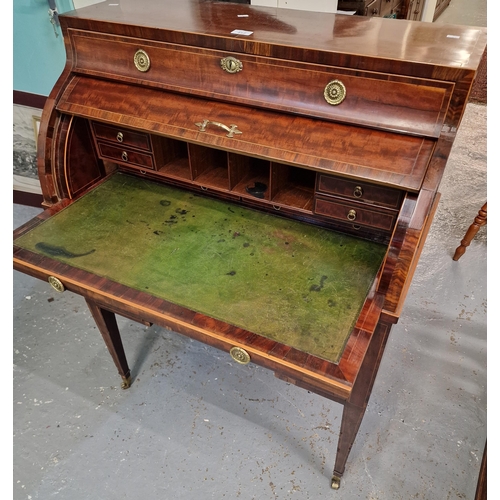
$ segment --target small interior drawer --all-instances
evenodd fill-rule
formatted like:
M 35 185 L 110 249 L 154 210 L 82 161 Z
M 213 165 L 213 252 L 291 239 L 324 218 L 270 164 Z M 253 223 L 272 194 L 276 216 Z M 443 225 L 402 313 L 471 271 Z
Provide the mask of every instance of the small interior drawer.
M 92 122 L 92 127 L 94 134 L 97 139 L 103 139 L 118 144 L 122 144 L 125 146 L 130 146 L 147 151 L 151 151 L 151 146 L 149 136 L 147 133 L 143 133 L 120 127 L 116 127 L 95 122 Z
M 315 200 L 314 212 L 319 215 L 331 218 L 355 225 L 365 226 L 386 231 L 390 231 L 394 227 L 398 214 L 396 210 L 369 207 L 365 205 L 356 203 L 351 203 L 345 200 L 334 198 L 325 198 L 317 196 Z
M 155 169 L 154 165 L 153 156 L 148 154 L 138 152 L 125 148 L 116 147 L 102 142 L 98 142 L 98 146 L 99 154 L 102 159 L 108 159 L 124 164 L 140 167 L 140 168 Z
M 390 208 L 399 209 L 404 192 L 402 191 L 381 186 L 360 181 L 354 181 L 345 179 L 338 177 L 321 174 L 318 176 L 317 191 L 322 193 L 331 194 L 348 198 L 362 202 Z

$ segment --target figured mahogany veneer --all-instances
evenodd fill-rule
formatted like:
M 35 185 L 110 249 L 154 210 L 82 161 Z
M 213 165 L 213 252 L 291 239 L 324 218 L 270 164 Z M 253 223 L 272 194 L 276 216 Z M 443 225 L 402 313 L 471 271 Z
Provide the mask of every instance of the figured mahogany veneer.
M 398 320 L 439 200 L 438 188 L 486 43 L 486 29 L 267 8 L 202 0 L 144 0 L 139 7 L 134 0 L 122 0 L 116 4 L 103 2 L 60 16 L 68 61 L 43 110 L 38 147 L 38 169 L 46 211 L 14 233 L 14 268 L 41 279 L 57 278 L 63 287 L 84 297 L 127 388 L 131 383 L 130 373 L 114 314 L 147 324 L 155 323 L 228 352 L 235 347 L 246 351 L 252 361 L 274 371 L 277 377 L 344 405 L 332 486 L 337 489 L 364 414 L 392 325 Z M 222 200 L 233 210 L 243 207 L 359 238 L 382 250 L 382 259 L 353 327 L 341 333 L 348 339 L 336 360 L 231 324 L 192 304 L 188 307 L 148 292 L 147 283 L 140 289 L 109 278 L 107 273 L 84 268 L 57 256 L 66 250 L 44 244 L 32 247 L 16 244 L 16 239 L 44 231 L 44 221 L 56 221 L 55 215 L 96 193 L 97 188 L 123 173 L 187 191 Z M 321 294 L 327 277 L 318 277 L 307 293 Z M 141 243 L 132 237 L 121 248 L 125 251 Z M 341 284 L 347 292 L 353 281 Z
M 326 68 L 322 66 L 244 55 L 233 52 L 211 51 L 170 44 L 149 42 L 139 39 L 93 34 L 70 29 L 70 40 L 76 55 L 76 70 L 83 74 L 109 77 L 111 73 L 118 80 L 215 98 L 225 101 L 242 103 L 254 106 L 294 112 L 300 114 L 350 123 L 378 126 L 388 130 L 403 131 L 437 137 L 441 128 L 452 91 L 451 83 L 368 72 L 353 71 L 346 68 Z M 330 106 L 323 97 L 324 88 L 330 81 L 340 78 L 347 88 L 346 105 L 341 107 Z M 221 78 L 221 60 L 225 57 L 236 57 L 242 64 L 242 70 L 225 78 Z M 150 56 L 151 68 L 145 74 L 134 69 L 133 58 L 138 47 Z M 95 54 L 105 51 L 110 56 L 96 59 Z

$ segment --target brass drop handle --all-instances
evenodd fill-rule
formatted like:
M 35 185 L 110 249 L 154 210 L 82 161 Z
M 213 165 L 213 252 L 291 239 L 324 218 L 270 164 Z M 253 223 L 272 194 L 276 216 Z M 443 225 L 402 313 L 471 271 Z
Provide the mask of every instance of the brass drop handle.
M 356 186 L 354 189 L 353 193 L 354 197 L 359 198 L 361 198 L 363 194 L 363 190 L 361 186 Z
M 123 161 L 128 161 L 128 155 L 126 151 L 123 151 L 121 157 Z
M 231 56 L 227 56 L 229 57 L 222 58 L 220 62 L 221 68 L 225 71 L 232 74 L 236 73 L 242 70 L 243 69 L 243 65 L 241 61 Z
M 347 219 L 350 221 L 352 221 L 356 220 L 356 215 L 357 215 L 355 210 L 354 209 L 350 209 L 347 215 Z
M 118 132 L 117 136 L 116 137 L 117 141 L 121 143 L 123 142 L 124 138 L 123 134 L 122 132 Z
M 219 122 L 207 120 L 206 119 L 202 122 L 198 122 L 194 124 L 199 128 L 199 132 L 205 132 L 208 125 L 213 125 L 228 131 L 227 137 L 232 138 L 236 134 L 242 134 L 241 130 L 237 130 L 237 125 L 232 124 L 227 126 Z

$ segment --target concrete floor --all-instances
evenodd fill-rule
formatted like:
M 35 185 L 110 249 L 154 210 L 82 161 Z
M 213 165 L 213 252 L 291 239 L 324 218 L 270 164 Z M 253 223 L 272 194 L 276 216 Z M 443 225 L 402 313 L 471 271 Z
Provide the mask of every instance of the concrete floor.
M 14 271 L 13 320 L 14 367 L 13 388 L 13 499 L 105 500 L 132 499 L 291 499 L 434 500 L 473 499 L 486 435 L 486 316 L 487 228 L 483 228 L 459 262 L 452 261 L 453 252 L 486 198 L 486 106 L 469 104 L 442 183 L 442 199 L 400 320 L 393 329 L 364 420 L 352 450 L 339 492 L 329 489 L 341 416 L 342 406 L 276 379 L 272 373 L 252 364 L 245 366 L 236 365 L 227 354 L 155 326 L 148 328 L 121 318 L 119 322 L 134 381 L 130 390 L 121 391 L 117 372 L 82 298 L 68 292 L 57 294 L 45 283 Z M 14 205 L 14 228 L 36 215 L 38 209 Z

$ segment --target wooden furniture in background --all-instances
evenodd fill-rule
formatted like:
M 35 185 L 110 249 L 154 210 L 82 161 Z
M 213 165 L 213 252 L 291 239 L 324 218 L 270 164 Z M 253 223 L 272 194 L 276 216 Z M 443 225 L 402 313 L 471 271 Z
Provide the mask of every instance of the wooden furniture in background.
M 68 57 L 65 69 L 49 97 L 42 118 L 37 160 L 46 211 L 14 232 L 14 269 L 50 282 L 56 290 L 76 292 L 86 300 L 127 389 L 132 381 L 114 314 L 149 324 L 160 325 L 230 353 L 236 362 L 254 362 L 275 372 L 277 377 L 344 405 L 332 483 L 337 489 L 369 399 L 391 327 L 398 319 L 439 200 L 438 188 L 486 41 L 485 28 L 446 26 L 350 16 L 197 1 L 155 0 L 122 0 L 118 4 L 102 3 L 60 16 Z M 237 246 L 223 260 L 232 266 L 204 281 L 205 271 L 186 279 L 165 277 L 181 265 L 191 272 L 216 244 Z M 299 313 L 297 323 L 287 335 L 279 318 L 280 307 L 265 309 L 263 327 L 239 319 L 248 300 L 265 307 L 272 299 Z M 256 284 L 284 268 L 287 272 L 276 283 L 252 293 L 232 293 L 229 284 L 245 285 L 244 274 L 252 271 Z M 329 244 L 342 259 L 337 262 L 328 250 L 327 271 L 308 274 L 308 266 Z M 189 216 L 228 213 L 214 222 L 220 229 L 206 235 L 206 225 L 189 226 Z M 316 335 L 307 329 L 318 317 L 314 300 L 332 314 Z M 314 245 L 299 262 L 293 250 L 306 233 Z M 120 239 L 99 236 L 100 223 L 122 229 Z M 264 234 L 238 229 L 239 225 L 254 220 L 262 221 Z M 85 249 L 72 227 L 83 228 L 96 245 Z M 350 298 L 357 279 L 363 279 L 367 289 L 355 299 Z M 336 281 L 332 276 L 351 267 L 356 270 Z M 190 205 L 172 211 L 174 198 Z M 291 239 L 288 232 L 298 224 L 303 228 Z M 336 327 L 338 318 L 348 318 L 347 326 Z M 252 251 L 262 259 L 252 268 Z M 338 351 L 330 351 L 334 340 L 339 342 Z M 179 247 L 162 250 L 176 240 Z M 159 258 L 165 265 L 154 271 Z
M 369 17 L 381 17 L 400 18 L 401 11 L 405 0 L 338 0 L 337 9 L 343 11 L 355 11 L 357 15 Z
M 455 251 L 453 258 L 453 260 L 458 261 L 465 252 L 467 248 L 481 227 L 487 223 L 487 202 L 481 208 L 478 213 L 473 222 L 468 229 L 465 235 L 460 244 Z

